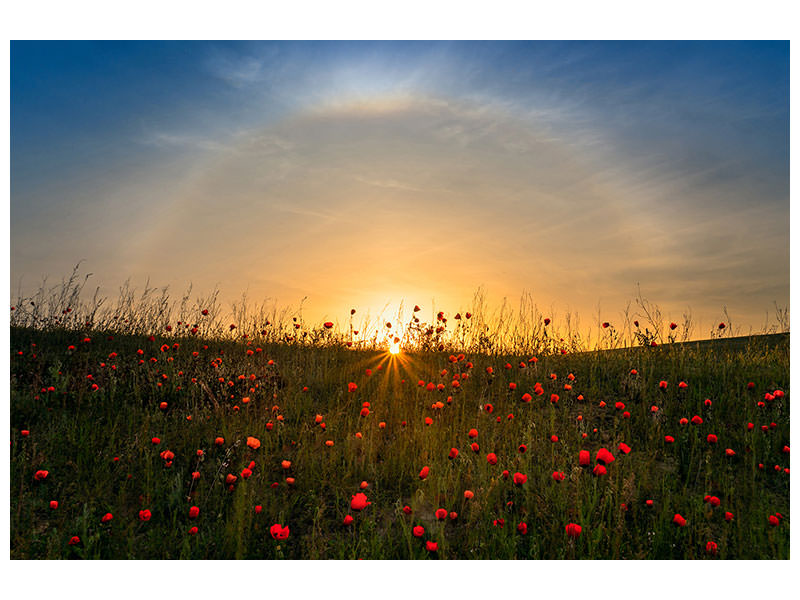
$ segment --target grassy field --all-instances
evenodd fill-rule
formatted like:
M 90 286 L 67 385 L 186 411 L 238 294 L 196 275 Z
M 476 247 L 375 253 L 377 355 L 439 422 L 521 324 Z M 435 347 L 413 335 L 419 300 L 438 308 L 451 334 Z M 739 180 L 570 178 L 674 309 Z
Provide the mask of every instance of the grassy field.
M 241 338 L 222 341 L 172 335 L 149 337 L 105 332 L 12 327 L 10 400 L 11 558 L 254 559 L 788 559 L 789 555 L 789 336 L 753 338 L 602 352 L 530 355 L 430 352 L 392 354 L 352 349 L 341 343 L 303 344 Z M 581 451 L 589 451 L 588 465 L 581 465 Z

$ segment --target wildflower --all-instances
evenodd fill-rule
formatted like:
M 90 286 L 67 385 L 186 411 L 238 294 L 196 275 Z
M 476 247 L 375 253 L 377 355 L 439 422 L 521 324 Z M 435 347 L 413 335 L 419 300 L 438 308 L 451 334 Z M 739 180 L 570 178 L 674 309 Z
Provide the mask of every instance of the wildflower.
M 81 540 L 78 536 L 72 536 L 69 541 L 68 545 L 72 546 L 80 544 Z
M 494 453 L 491 453 L 487 454 L 487 462 L 491 465 L 496 465 L 498 461 L 497 457 Z
M 580 450 L 579 453 L 579 462 L 580 466 L 588 466 L 590 463 L 590 452 L 587 450 Z
M 344 525 L 348 525 L 352 524 L 354 520 L 352 516 L 348 514 L 348 515 L 345 516 L 343 522 Z
M 290 531 L 288 526 L 283 526 L 276 523 L 270 527 L 270 533 L 273 539 L 280 540 L 287 539 L 289 535 Z
M 367 501 L 367 496 L 363 493 L 360 492 L 352 496 L 351 507 L 353 510 L 360 511 L 366 508 L 372 502 Z
M 57 509 L 59 505 L 58 501 L 54 500 L 51 500 L 49 503 L 49 507 L 53 510 Z
M 421 537 L 424 535 L 425 531 L 423 526 L 419 525 L 418 525 L 412 528 L 412 535 L 414 535 L 414 537 Z
M 709 434 L 706 439 L 709 444 L 716 444 L 717 442 L 717 436 L 714 434 Z
M 683 528 L 686 524 L 686 519 L 679 514 L 676 513 L 673 518 L 672 522 L 678 526 Z
M 410 506 L 406 505 L 403 508 L 403 512 L 408 515 L 412 514 L 412 510 Z
M 449 460 L 450 459 L 454 459 L 458 456 L 459 452 L 458 449 L 452 447 L 448 455 Z
M 474 493 L 470 490 L 465 490 L 464 493 L 464 498 L 468 500 L 473 498 L 474 497 Z
M 248 447 L 254 450 L 256 450 L 260 447 L 261 443 L 257 438 L 253 437 L 247 437 L 247 439 L 246 443 Z
M 145 522 L 150 520 L 151 518 L 151 511 L 147 509 L 146 509 L 139 511 L 139 520 Z
M 607 465 L 614 461 L 615 457 L 605 448 L 600 448 L 597 453 L 595 458 L 596 462 L 599 462 Z
M 472 428 L 468 433 L 468 436 L 473 439 L 477 437 L 478 436 L 478 432 L 477 429 Z
M 517 472 L 515 472 L 513 476 L 513 480 L 514 484 L 519 486 L 523 484 L 527 481 L 527 475 Z
M 444 508 L 440 508 L 435 511 L 435 517 L 439 520 L 444 520 L 447 516 L 447 512 Z
M 198 528 L 197 526 L 193 526 L 189 529 L 188 533 L 193 536 L 197 534 L 198 532 Z
M 706 545 L 706 550 L 707 554 L 711 555 L 715 555 L 716 554 L 718 549 L 718 545 L 714 542 L 713 541 L 709 541 Z
M 48 474 L 49 476 L 49 471 L 45 470 L 37 470 L 34 475 L 34 479 L 37 481 L 42 481 L 47 478 Z
M 199 507 L 195 506 L 191 506 L 189 510 L 189 518 L 194 519 L 198 517 L 200 512 L 200 511 Z
M 423 480 L 428 477 L 430 470 L 429 466 L 424 466 L 421 470 L 419 474 L 419 479 Z
M 593 472 L 594 476 L 599 476 L 606 475 L 607 471 L 605 466 L 601 464 L 599 464 L 594 467 Z
M 520 522 L 517 527 L 517 531 L 523 535 L 526 535 L 528 531 L 528 527 L 526 523 L 524 522 Z
M 556 471 L 552 473 L 552 479 L 558 482 L 559 481 L 563 481 L 565 478 L 565 473 Z
M 104 523 L 106 523 L 112 520 L 113 518 L 113 516 L 111 512 L 107 513 L 101 518 L 101 522 Z
M 580 525 L 573 523 L 568 523 L 565 528 L 566 533 L 570 538 L 577 539 L 581 535 L 582 529 Z
M 438 549 L 438 543 L 436 542 L 430 541 L 426 541 L 426 550 L 429 552 L 436 552 Z

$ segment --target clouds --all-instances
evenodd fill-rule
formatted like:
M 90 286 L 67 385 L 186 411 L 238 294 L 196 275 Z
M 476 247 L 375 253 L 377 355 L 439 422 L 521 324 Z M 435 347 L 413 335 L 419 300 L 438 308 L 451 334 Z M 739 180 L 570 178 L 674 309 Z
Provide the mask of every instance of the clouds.
M 326 314 L 403 299 L 410 303 L 431 299 L 454 308 L 469 302 L 476 287 L 484 285 L 494 301 L 532 289 L 542 305 L 567 304 L 590 318 L 599 299 L 605 307 L 622 308 L 640 281 L 646 294 L 680 312 L 689 302 L 696 313 L 715 314 L 724 302 L 752 319 L 774 300 L 788 299 L 788 174 L 780 162 L 784 119 L 778 92 L 741 93 L 741 74 L 730 68 L 703 82 L 697 76 L 725 53 L 717 49 L 711 58 L 681 51 L 669 60 L 650 46 L 640 56 L 605 45 L 455 44 L 212 45 L 199 53 L 203 75 L 215 83 L 193 82 L 192 90 L 214 89 L 205 101 L 219 103 L 199 128 L 193 118 L 138 130 L 124 157 L 126 166 L 92 184 L 71 183 L 57 202 L 24 215 L 13 209 L 23 192 L 12 193 L 12 273 L 62 273 L 56 256 L 86 259 L 100 281 L 110 286 L 128 276 L 181 286 L 191 280 L 199 290 L 218 284 L 232 298 L 244 289 L 289 304 L 309 295 L 308 310 Z M 72 207 L 61 221 L 50 220 L 60 206 Z M 647 66 L 660 57 L 662 66 L 654 75 Z

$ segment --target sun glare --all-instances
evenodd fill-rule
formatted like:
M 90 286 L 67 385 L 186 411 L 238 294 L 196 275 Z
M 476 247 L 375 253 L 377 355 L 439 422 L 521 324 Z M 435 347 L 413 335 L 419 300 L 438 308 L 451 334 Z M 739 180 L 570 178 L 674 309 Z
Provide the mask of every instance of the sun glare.
M 399 342 L 393 342 L 392 344 L 391 342 L 389 349 L 389 353 L 393 355 L 396 355 L 400 353 L 400 346 Z

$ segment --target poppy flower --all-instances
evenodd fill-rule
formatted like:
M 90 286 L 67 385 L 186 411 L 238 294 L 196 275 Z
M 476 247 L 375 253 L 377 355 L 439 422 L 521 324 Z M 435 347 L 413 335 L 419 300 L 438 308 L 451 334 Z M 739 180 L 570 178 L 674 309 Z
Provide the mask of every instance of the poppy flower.
M 433 424 L 433 419 L 429 417 L 426 417 L 425 420 L 425 425 L 428 426 L 429 426 Z
M 254 450 L 258 449 L 260 447 L 261 443 L 257 438 L 253 437 L 247 437 L 247 439 L 246 443 L 248 447 Z
M 107 513 L 101 518 L 101 522 L 104 523 L 106 523 L 112 520 L 113 518 L 113 516 L 111 512 Z
M 695 425 L 700 425 L 703 423 L 703 419 L 698 415 L 692 416 L 691 423 Z
M 139 520 L 142 521 L 149 521 L 151 518 L 151 511 L 147 509 L 139 511 Z
M 501 518 L 502 519 L 497 519 L 493 520 L 493 526 L 503 528 L 504 526 L 505 520 Z
M 525 453 L 527 450 L 527 446 L 524 444 L 520 444 L 520 445 L 518 448 L 518 452 L 521 453 Z
M 716 444 L 717 442 L 717 436 L 714 434 L 709 434 L 706 439 L 709 444 Z
M 508 470 L 504 470 L 501 475 L 504 479 L 508 479 L 510 475 L 510 473 Z
M 435 511 L 435 517 L 439 520 L 444 520 L 447 516 L 447 512 L 444 508 L 440 508 Z
M 768 520 L 770 525 L 774 526 L 778 526 L 780 523 L 780 521 L 777 516 L 773 515 L 769 515 Z
M 600 448 L 596 454 L 595 461 L 607 465 L 614 461 L 615 457 L 605 448 Z
M 346 515 L 344 518 L 343 523 L 344 525 L 348 525 L 352 524 L 354 520 L 352 516 L 350 515 Z
M 200 511 L 199 507 L 195 506 L 191 506 L 189 510 L 189 518 L 193 519 L 198 517 L 200 512 Z
M 53 500 L 49 502 L 49 507 L 53 510 L 57 509 L 59 504 L 58 503 L 57 501 Z
M 485 403 L 484 410 L 488 413 L 492 413 L 494 408 L 492 404 L 487 403 L 486 405 Z
M 631 450 L 631 449 L 628 445 L 624 443 L 620 443 L 619 445 L 619 449 L 622 453 L 627 455 Z
M 156 445 L 160 444 L 161 440 L 157 437 L 153 437 L 151 440 L 152 445 Z
M 602 326 L 604 329 L 609 327 L 610 325 L 610 323 L 608 322 L 604 322 L 603 321 Z
M 680 527 L 683 527 L 687 524 L 686 519 L 679 514 L 676 513 L 673 518 L 672 522 L 675 524 Z
M 523 402 L 528 403 L 532 400 L 532 398 L 531 394 L 527 393 L 525 393 L 521 398 Z
M 225 480 L 226 485 L 227 485 L 231 486 L 237 481 L 238 477 L 232 474 L 227 474 Z
M 605 466 L 601 464 L 597 464 L 594 468 L 592 473 L 596 476 L 602 476 L 607 474 L 607 470 Z
M 513 476 L 513 481 L 515 485 L 521 485 L 527 482 L 527 475 L 517 472 L 515 472 Z
M 468 435 L 469 437 L 474 439 L 475 438 L 478 436 L 478 432 L 477 429 L 473 429 L 475 428 L 469 430 Z
M 369 484 L 368 483 L 367 481 L 361 481 L 359 488 L 363 490 L 367 488 Z
M 403 508 L 403 512 L 408 515 L 412 514 L 412 510 L 410 506 L 406 505 Z
M 558 482 L 559 481 L 563 481 L 565 478 L 565 473 L 556 471 L 552 473 L 552 479 Z
M 77 536 L 72 536 L 69 541 L 68 545 L 72 546 L 80 544 L 81 539 Z
M 425 531 L 423 526 L 419 525 L 412 528 L 412 535 L 414 535 L 414 537 L 421 537 L 424 535 Z
M 737 454 L 736 453 L 733 449 L 727 448 L 725 451 L 726 456 L 729 457 L 733 457 Z
M 674 437 L 669 435 L 666 435 L 665 438 L 664 437 L 666 443 L 674 443 L 675 441 Z
M 372 502 L 367 501 L 367 496 L 363 493 L 360 492 L 352 496 L 351 504 L 351 508 L 354 510 L 360 511 L 366 508 Z
M 520 522 L 517 527 L 517 531 L 523 535 L 526 535 L 528 531 L 528 527 L 526 523 L 524 522 Z
M 721 502 L 719 498 L 715 496 L 710 496 L 708 501 L 709 503 L 712 507 L 716 507 L 720 506 Z
M 421 470 L 419 474 L 419 479 L 423 480 L 428 477 L 430 470 L 429 466 L 424 466 Z
M 689 422 L 689 421 L 686 417 L 680 419 L 679 423 L 683 426 L 687 425 Z
M 654 502 L 652 499 L 647 499 L 645 503 L 646 503 L 646 506 L 651 507 L 653 506 Z
M 565 528 L 566 533 L 570 538 L 577 539 L 581 535 L 582 529 L 580 525 L 573 523 L 568 523 Z
M 473 498 L 474 497 L 474 493 L 470 490 L 465 490 L 464 493 L 464 498 L 468 500 Z
M 706 553 L 710 555 L 714 555 L 716 554 L 718 549 L 718 545 L 714 542 L 713 541 L 709 541 L 706 545 Z
M 487 462 L 491 465 L 496 465 L 498 461 L 497 456 L 493 453 L 488 453 L 486 459 L 487 457 Z
M 197 534 L 198 532 L 198 527 L 196 526 L 194 526 L 189 529 L 188 533 L 193 536 Z
M 729 512 L 725 512 L 724 519 L 728 522 L 732 521 L 734 517 L 733 513 Z
M 42 481 L 47 478 L 48 474 L 49 476 L 49 471 L 45 470 L 37 470 L 34 475 L 34 479 L 37 481 Z
M 449 459 L 454 459 L 458 456 L 459 452 L 457 448 L 451 448 L 449 453 L 448 456 Z
M 429 552 L 434 552 L 438 551 L 438 543 L 436 542 L 430 541 L 426 541 L 426 550 Z
M 552 436 L 551 434 L 550 441 L 553 443 L 555 443 L 559 441 L 559 439 L 557 435 L 553 434 Z
M 351 382 L 349 383 L 348 384 L 348 392 L 352 393 L 352 392 L 356 391 L 358 387 L 356 383 L 352 382 Z
M 680 381 L 682 382 L 679 382 L 678 386 L 680 389 L 684 389 L 688 388 L 688 384 L 684 381 Z
M 666 390 L 668 385 L 668 383 L 667 382 L 662 380 L 662 381 L 659 382 L 659 389 L 664 390 Z
M 287 539 L 289 536 L 290 530 L 288 526 L 284 526 L 276 523 L 271 526 L 269 531 L 274 540 L 280 540 Z
M 476 453 L 479 452 L 479 445 L 476 443 L 474 441 L 471 445 L 471 447 L 472 451 Z

